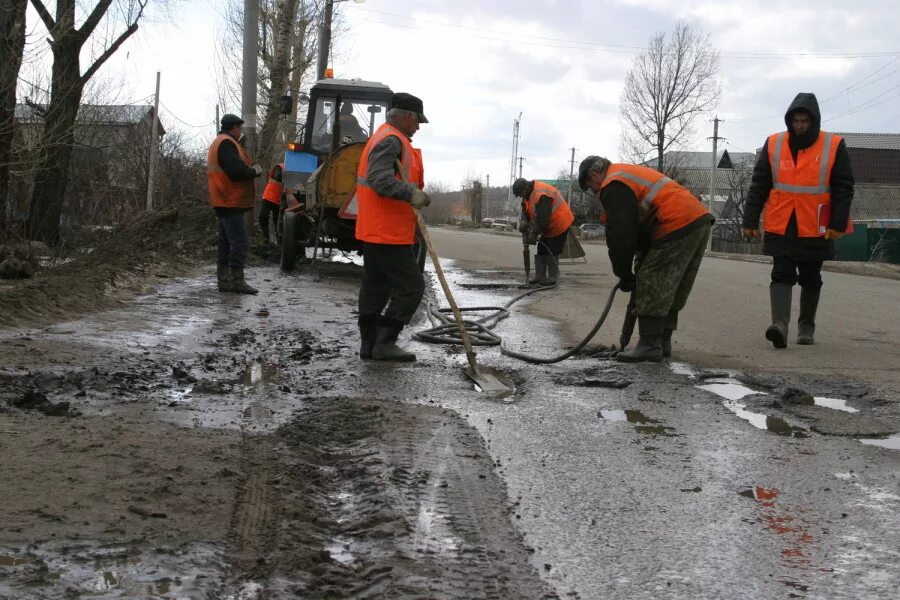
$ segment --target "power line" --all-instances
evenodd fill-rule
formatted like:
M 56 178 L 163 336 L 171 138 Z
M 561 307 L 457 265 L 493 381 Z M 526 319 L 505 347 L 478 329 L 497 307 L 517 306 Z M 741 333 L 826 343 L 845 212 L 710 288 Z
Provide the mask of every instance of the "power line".
M 184 125 L 188 127 L 199 129 L 208 129 L 211 123 L 207 123 L 202 125 L 197 125 L 188 123 L 184 121 L 180 118 L 170 109 L 161 102 L 159 103 L 167 113 L 173 118 L 177 121 Z
M 823 103 L 837 98 L 854 89 L 860 84 L 896 62 L 900 59 L 900 57 L 895 57 L 893 60 L 883 65 L 865 77 L 837 93 L 822 100 Z M 886 75 L 866 85 L 865 87 L 883 79 L 888 76 L 899 71 L 900 69 L 896 69 Z

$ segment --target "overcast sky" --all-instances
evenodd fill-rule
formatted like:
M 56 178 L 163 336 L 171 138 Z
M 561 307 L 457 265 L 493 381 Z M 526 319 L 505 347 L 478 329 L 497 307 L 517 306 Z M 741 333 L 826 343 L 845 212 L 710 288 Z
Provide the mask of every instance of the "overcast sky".
M 362 4 L 347 1 L 337 5 L 350 31 L 336 43 L 331 62 L 337 77 L 374 80 L 421 97 L 430 123 L 422 127 L 413 142 L 424 151 L 427 178 L 456 186 L 467 176 L 490 177 L 492 186 L 505 183 L 509 177 L 513 120 L 522 111 L 520 149 L 526 178 L 550 178 L 569 166 L 570 150 L 574 145 L 576 162 L 590 153 L 617 158 L 619 131 L 618 105 L 624 79 L 633 58 L 655 32 L 671 32 L 680 18 L 708 34 L 721 54 L 722 97 L 717 110 L 725 149 L 753 152 L 770 133 L 784 128 L 783 113 L 797 92 L 815 92 L 823 112 L 823 128 L 834 131 L 899 133 L 900 124 L 900 11 L 895 0 L 817 0 L 813 3 L 782 0 L 700 1 L 676 0 L 368 0 Z M 162 71 L 163 115 L 167 122 L 194 134 L 198 142 L 211 138 L 215 109 L 214 56 L 221 9 L 217 0 L 184 0 L 175 10 L 175 23 L 147 22 L 110 65 L 106 76 L 121 74 L 134 100 L 152 94 L 156 69 Z M 701 119 L 695 141 L 686 149 L 710 151 L 713 115 Z

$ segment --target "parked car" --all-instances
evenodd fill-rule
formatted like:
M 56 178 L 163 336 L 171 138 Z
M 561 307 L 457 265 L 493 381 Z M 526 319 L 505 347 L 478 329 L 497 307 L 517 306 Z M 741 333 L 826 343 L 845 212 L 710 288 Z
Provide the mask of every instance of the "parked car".
M 490 228 L 494 220 L 494 218 L 484 218 L 481 222 L 481 227 L 488 228 Z
M 600 224 L 592 223 L 584 223 L 579 228 L 579 237 L 582 239 L 596 239 L 605 237 L 605 229 Z
M 492 220 L 494 221 L 490 224 L 491 229 L 495 229 L 505 231 L 512 231 L 515 229 L 515 225 L 511 221 L 507 219 L 498 218 Z

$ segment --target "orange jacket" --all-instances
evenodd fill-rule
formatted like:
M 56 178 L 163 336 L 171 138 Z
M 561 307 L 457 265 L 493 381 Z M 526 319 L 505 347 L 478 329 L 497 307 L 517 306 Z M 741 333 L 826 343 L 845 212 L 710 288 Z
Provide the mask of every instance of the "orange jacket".
M 283 189 L 283 183 L 274 179 L 275 167 L 270 170 L 268 181 L 264 189 L 262 196 L 263 200 L 280 206 Z M 283 179 L 284 163 L 281 163 L 277 166 L 281 168 Z
M 359 240 L 372 243 L 400 245 L 412 245 L 415 240 L 416 221 L 412 206 L 409 202 L 379 195 L 369 184 L 367 179 L 370 152 L 382 141 L 389 136 L 395 136 L 400 140 L 402 147 L 400 160 L 402 171 L 394 176 L 398 179 L 413 183 L 421 190 L 424 186 L 424 173 L 420 151 L 412 147 L 410 140 L 402 131 L 385 122 L 367 142 L 362 153 L 357 172 L 357 193 L 358 209 L 356 221 L 356 236 Z
M 236 146 L 241 160 L 249 166 L 251 161 L 244 149 L 233 137 L 226 133 L 221 133 L 215 139 L 209 149 L 207 161 L 208 184 L 210 204 L 214 208 L 253 208 L 255 203 L 255 189 L 253 180 L 245 181 L 235 181 L 228 177 L 218 162 L 218 153 L 221 143 L 231 143 Z
M 792 213 L 797 216 L 798 237 L 821 237 L 819 226 L 822 210 L 828 210 L 830 215 L 831 193 L 830 182 L 838 147 L 842 139 L 839 135 L 821 131 L 815 143 L 807 148 L 799 150 L 795 164 L 788 146 L 788 133 L 782 132 L 769 136 L 767 145 L 773 184 L 764 208 L 764 228 L 766 232 L 784 235 Z
M 552 200 L 552 204 L 550 221 L 542 235 L 547 238 L 556 237 L 566 232 L 574 221 L 574 216 L 568 204 L 562 195 L 555 187 L 540 181 L 535 181 L 532 193 L 523 203 L 524 210 L 530 221 L 535 222 L 537 217 L 536 209 L 541 196 L 549 196 Z
M 688 190 L 660 172 L 648 167 L 614 163 L 609 166 L 606 177 L 602 184 L 602 188 L 614 181 L 622 182 L 629 187 L 637 198 L 641 221 L 653 220 L 652 237 L 657 240 L 692 223 L 709 213 L 705 206 Z

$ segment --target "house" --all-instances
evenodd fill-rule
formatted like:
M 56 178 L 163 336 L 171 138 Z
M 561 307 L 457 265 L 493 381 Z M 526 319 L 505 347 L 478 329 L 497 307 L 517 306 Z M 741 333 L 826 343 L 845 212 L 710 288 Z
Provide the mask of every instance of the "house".
M 855 181 L 854 199 L 850 216 L 858 223 L 867 223 L 876 227 L 900 228 L 900 134 L 836 132 L 843 137 L 852 163 Z
M 87 216 L 96 221 L 116 221 L 119 215 L 145 203 L 154 110 L 150 105 L 85 105 L 79 107 L 74 130 L 74 146 L 69 169 L 69 180 L 64 218 L 77 214 L 82 219 Z M 16 104 L 14 116 L 18 153 L 11 175 L 7 221 L 26 221 L 37 165 L 38 147 L 42 140 L 46 105 L 32 103 Z M 157 119 L 159 141 L 165 134 L 165 129 Z

